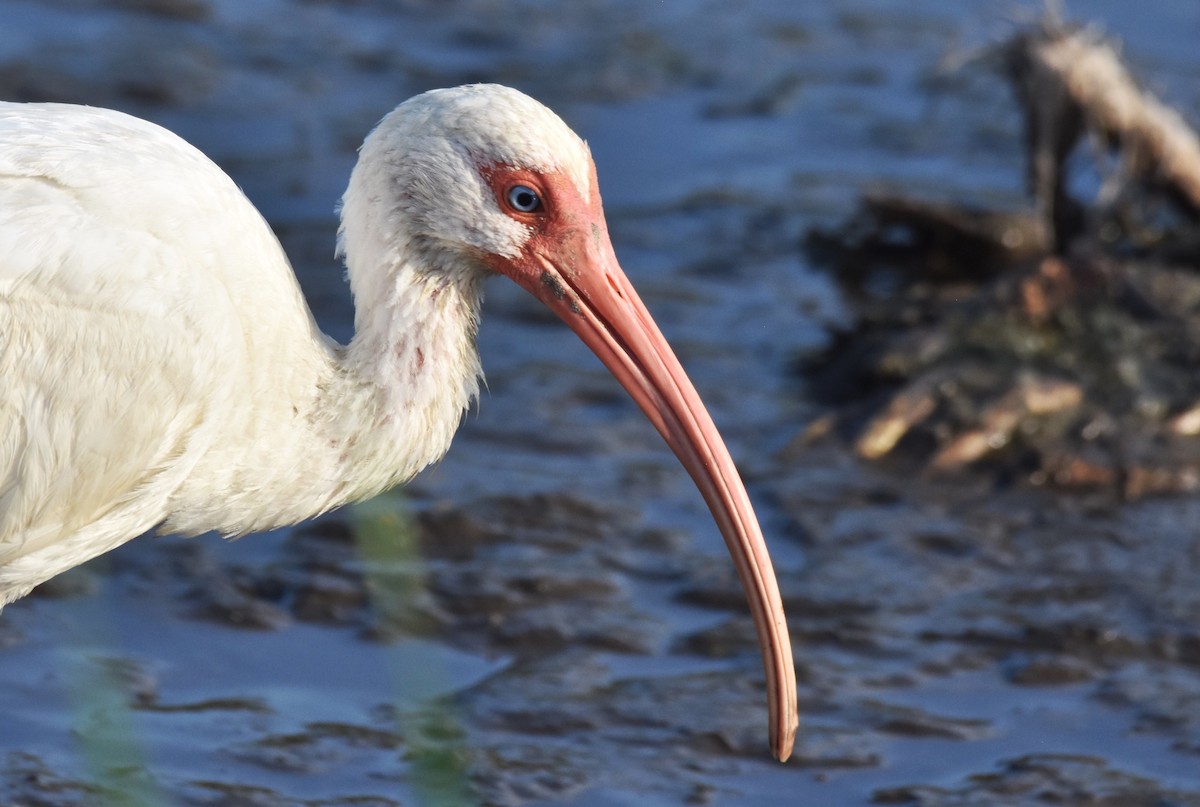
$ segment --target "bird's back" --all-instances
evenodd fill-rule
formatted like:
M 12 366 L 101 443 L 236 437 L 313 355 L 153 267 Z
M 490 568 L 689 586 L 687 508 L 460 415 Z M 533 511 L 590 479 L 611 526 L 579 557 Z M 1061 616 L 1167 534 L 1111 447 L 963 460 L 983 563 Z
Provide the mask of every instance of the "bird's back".
M 285 343 L 311 338 L 315 328 L 276 240 L 234 183 L 198 151 L 158 126 L 115 112 L 83 107 L 0 103 L 0 605 L 22 594 L 32 585 L 149 529 L 170 515 L 171 499 L 205 457 L 218 432 L 238 426 L 234 398 L 257 392 L 249 385 L 279 383 L 255 364 L 277 364 Z

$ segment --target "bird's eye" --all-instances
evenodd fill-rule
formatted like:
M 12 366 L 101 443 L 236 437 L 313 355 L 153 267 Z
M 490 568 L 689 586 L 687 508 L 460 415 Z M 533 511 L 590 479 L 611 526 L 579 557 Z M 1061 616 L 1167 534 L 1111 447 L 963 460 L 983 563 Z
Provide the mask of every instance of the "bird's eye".
M 528 186 L 518 184 L 509 188 L 507 195 L 507 201 L 514 210 L 524 213 L 532 213 L 541 209 L 542 203 L 537 191 Z

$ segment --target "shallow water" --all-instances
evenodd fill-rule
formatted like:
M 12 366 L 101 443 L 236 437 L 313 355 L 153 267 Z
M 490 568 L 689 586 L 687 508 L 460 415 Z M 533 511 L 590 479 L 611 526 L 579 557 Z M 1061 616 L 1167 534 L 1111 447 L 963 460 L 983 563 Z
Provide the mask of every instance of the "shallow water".
M 621 2 L 540 3 L 233 0 L 0 1 L 0 98 L 71 100 L 128 109 L 177 130 L 229 169 L 282 236 L 322 326 L 343 342 L 351 332 L 351 304 L 332 256 L 333 210 L 364 132 L 398 101 L 425 88 L 481 79 L 511 83 L 553 106 L 592 144 L 618 255 L 688 369 L 744 472 L 768 534 L 796 639 L 802 722 L 795 760 L 784 767 L 768 760 L 760 665 L 731 567 L 699 497 L 645 422 L 588 352 L 514 287 L 493 283 L 479 340 L 489 388 L 446 459 L 404 491 L 305 528 L 240 541 L 143 539 L 3 611 L 0 630 L 0 804 L 739 804 L 1200 804 L 1200 504 L 1165 500 L 1130 507 L 912 481 L 860 465 L 837 451 L 792 445 L 815 411 L 790 367 L 850 314 L 830 281 L 805 264 L 798 245 L 807 227 L 846 216 L 862 189 L 883 184 L 986 201 L 1021 199 L 1019 120 L 1005 85 L 979 67 L 939 73 L 1032 13 L 994 2 Z M 1139 6 L 1095 0 L 1071 3 L 1068 11 L 1118 34 L 1143 80 L 1189 113 L 1200 99 L 1200 8 L 1191 0 Z

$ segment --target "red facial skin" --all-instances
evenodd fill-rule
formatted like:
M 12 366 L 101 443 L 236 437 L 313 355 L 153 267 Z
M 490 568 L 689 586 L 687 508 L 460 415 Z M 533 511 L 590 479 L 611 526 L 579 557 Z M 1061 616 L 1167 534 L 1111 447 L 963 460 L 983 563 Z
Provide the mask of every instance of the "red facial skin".
M 594 165 L 590 165 L 590 198 L 583 198 L 569 177 L 561 172 L 542 173 L 504 165 L 488 165 L 480 168 L 502 211 L 532 231 L 520 255 L 513 259 L 492 255 L 484 260 L 491 270 L 509 277 L 550 308 L 579 336 L 623 385 L 684 465 L 703 495 L 723 535 L 744 588 L 755 623 L 766 672 L 772 753 L 784 761 L 791 753 L 797 721 L 795 672 L 788 630 L 770 557 L 744 486 L 716 428 L 680 364 L 618 264 L 607 231 Z M 508 199 L 512 186 L 525 186 L 537 192 L 542 205 L 531 213 L 515 209 Z

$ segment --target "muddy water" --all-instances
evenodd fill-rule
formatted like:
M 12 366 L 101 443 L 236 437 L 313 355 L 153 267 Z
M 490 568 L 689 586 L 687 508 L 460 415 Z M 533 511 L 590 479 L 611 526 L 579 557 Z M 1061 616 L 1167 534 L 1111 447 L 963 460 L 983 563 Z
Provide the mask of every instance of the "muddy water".
M 490 289 L 480 341 L 489 389 L 444 462 L 403 491 L 299 529 L 240 541 L 144 539 L 53 583 L 0 615 L 0 805 L 881 804 L 1200 804 L 1200 502 L 1167 499 L 1121 508 L 1104 501 L 995 491 L 967 478 L 953 484 L 915 481 L 794 440 L 815 413 L 790 367 L 850 313 L 831 285 L 801 260 L 798 243 L 808 225 L 845 217 L 861 188 L 882 184 L 996 201 L 1020 198 L 1019 122 L 1004 86 L 980 69 L 944 75 L 936 67 L 1009 30 L 1010 3 L 668 3 L 302 2 L 275 0 L 0 0 L 0 98 L 64 100 L 120 107 L 164 123 L 205 149 L 235 176 L 282 236 L 323 327 L 343 341 L 351 329 L 350 301 L 332 258 L 333 209 L 364 131 L 399 100 L 426 88 L 483 79 L 512 83 L 555 107 L 592 143 L 619 255 L 695 380 L 745 474 L 769 535 L 796 639 L 802 722 L 795 759 L 784 767 L 768 760 L 760 666 L 734 575 L 697 493 L 599 364 L 521 293 L 498 282 Z M 1200 101 L 1200 10 L 1189 0 L 1130 9 L 1115 0 L 1094 0 L 1069 9 L 1122 35 L 1136 70 L 1185 110 Z

